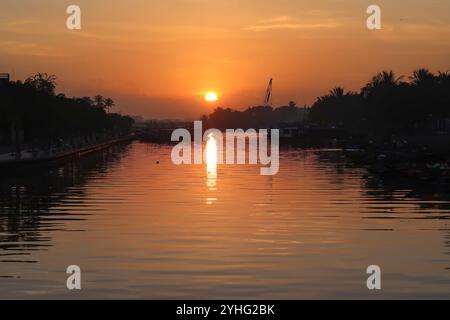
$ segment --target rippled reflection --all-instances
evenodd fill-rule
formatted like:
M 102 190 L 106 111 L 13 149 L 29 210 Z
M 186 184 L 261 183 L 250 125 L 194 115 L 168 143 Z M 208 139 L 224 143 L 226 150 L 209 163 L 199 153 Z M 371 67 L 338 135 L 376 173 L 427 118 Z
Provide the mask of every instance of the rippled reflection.
M 31 167 L 22 169 L 16 172 L 1 172 L 0 181 L 0 278 L 4 277 L 1 273 L 1 263 L 33 263 L 38 261 L 28 258 L 32 252 L 52 246 L 52 238 L 48 236 L 48 231 L 84 231 L 82 230 L 71 230 L 66 221 L 84 220 L 91 212 L 85 211 L 81 205 L 74 213 L 70 209 L 83 201 L 87 196 L 83 187 L 89 180 L 102 176 L 106 168 L 113 168 L 129 149 L 131 145 L 121 144 L 99 152 L 83 157 L 82 161 L 76 159 L 67 162 L 58 167 L 39 168 Z
M 65 285 L 65 271 L 68 265 L 77 264 L 85 271 L 86 283 L 76 298 L 236 299 L 373 298 L 373 292 L 367 291 L 365 273 L 368 265 L 377 264 L 387 271 L 383 279 L 384 289 L 376 295 L 381 298 L 450 298 L 450 195 L 449 178 L 416 179 L 380 175 L 350 164 L 340 152 L 324 150 L 312 151 L 289 148 L 280 149 L 280 172 L 271 178 L 260 176 L 258 168 L 244 165 L 229 166 L 220 164 L 219 140 L 211 137 L 205 145 L 206 166 L 176 166 L 170 162 L 171 146 L 135 142 L 126 148 L 115 148 L 41 172 L 25 172 L 0 179 L 0 298 L 74 298 Z
M 217 166 L 218 162 L 217 149 L 217 141 L 212 132 L 208 137 L 206 144 L 205 151 L 206 168 L 207 174 L 207 186 L 210 191 L 217 191 Z M 213 201 L 217 199 L 210 197 L 206 200 L 209 205 Z

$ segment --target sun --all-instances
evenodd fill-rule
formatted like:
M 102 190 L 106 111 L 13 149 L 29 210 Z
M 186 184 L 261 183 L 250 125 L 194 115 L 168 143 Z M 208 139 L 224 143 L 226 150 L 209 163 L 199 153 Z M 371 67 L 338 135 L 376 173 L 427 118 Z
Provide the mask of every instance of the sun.
M 205 94 L 205 97 L 204 97 L 207 102 L 213 102 L 218 101 L 218 95 L 214 92 L 209 92 Z

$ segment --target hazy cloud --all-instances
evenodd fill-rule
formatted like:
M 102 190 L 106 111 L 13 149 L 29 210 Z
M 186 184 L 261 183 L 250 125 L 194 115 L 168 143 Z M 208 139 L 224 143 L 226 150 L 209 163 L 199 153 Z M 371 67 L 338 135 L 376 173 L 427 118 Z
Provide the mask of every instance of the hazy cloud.
M 257 24 L 245 27 L 244 30 L 250 31 L 259 32 L 274 30 L 300 30 L 323 29 L 335 28 L 339 25 L 337 23 L 332 21 L 310 22 L 300 22 L 288 16 L 279 16 L 272 18 L 261 20 Z
M 58 49 L 48 46 L 37 43 L 30 42 L 8 41 L 2 41 L 0 44 L 0 51 L 7 54 L 24 56 L 45 57 L 53 57 L 64 56 Z
M 29 34 L 31 30 L 32 31 L 34 32 L 36 30 L 36 26 L 40 24 L 41 23 L 37 20 L 29 19 L 19 19 L 15 20 L 9 20 L 0 21 L 0 31 L 10 33 L 24 33 Z

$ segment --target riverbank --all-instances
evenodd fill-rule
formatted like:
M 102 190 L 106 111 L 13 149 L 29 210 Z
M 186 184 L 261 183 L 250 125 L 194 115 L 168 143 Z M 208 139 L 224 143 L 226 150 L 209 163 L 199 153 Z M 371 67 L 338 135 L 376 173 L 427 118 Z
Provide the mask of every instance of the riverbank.
M 116 144 L 132 141 L 135 136 L 127 136 L 121 138 L 110 140 L 95 144 L 78 148 L 56 152 L 50 152 L 40 151 L 33 153 L 27 152 L 23 152 L 20 157 L 12 154 L 0 154 L 0 170 L 19 168 L 24 166 L 48 164 L 66 160 L 72 158 L 80 157 L 109 147 Z

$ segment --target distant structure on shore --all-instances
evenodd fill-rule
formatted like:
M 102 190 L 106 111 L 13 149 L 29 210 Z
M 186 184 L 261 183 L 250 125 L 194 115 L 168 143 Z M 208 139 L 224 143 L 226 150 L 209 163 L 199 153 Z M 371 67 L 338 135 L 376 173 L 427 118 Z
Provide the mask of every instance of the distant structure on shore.
M 10 77 L 9 73 L 0 73 L 0 86 L 9 83 L 10 79 Z

